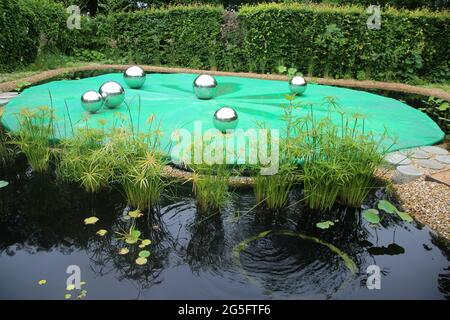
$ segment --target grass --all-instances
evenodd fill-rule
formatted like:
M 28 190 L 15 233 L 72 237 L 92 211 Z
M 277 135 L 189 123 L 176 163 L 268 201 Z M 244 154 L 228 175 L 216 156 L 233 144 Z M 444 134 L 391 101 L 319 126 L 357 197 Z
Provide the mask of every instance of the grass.
M 381 147 L 381 143 L 385 136 L 381 137 L 378 141 L 369 133 L 364 133 L 365 125 L 364 116 L 359 114 L 347 115 L 342 112 L 337 100 L 331 97 L 327 98 L 321 103 L 329 109 L 329 116 L 319 119 L 314 115 L 314 106 L 310 104 L 303 105 L 294 103 L 294 97 L 288 97 L 289 105 L 285 106 L 284 119 L 286 123 L 286 137 L 283 142 L 287 161 L 301 164 L 302 171 L 299 179 L 304 183 L 304 200 L 311 209 L 330 210 L 338 200 L 345 205 L 353 207 L 359 207 L 373 188 L 375 183 L 374 173 L 383 160 L 383 154 L 388 150 Z M 341 115 L 340 125 L 335 125 L 330 118 L 333 111 Z M 304 116 L 293 116 L 296 108 L 304 108 L 309 112 Z
M 192 168 L 194 172 L 192 180 L 194 193 L 197 201 L 197 206 L 200 211 L 213 210 L 217 210 L 224 206 L 229 201 L 231 196 L 228 187 L 229 172 L 225 165 L 193 165 Z
M 0 127 L 0 165 L 5 165 L 12 161 L 15 156 L 15 151 L 12 147 L 11 139 L 10 135 L 6 132 L 5 131 L 1 125 Z M 4 109 L 2 107 L 0 110 L 0 122 L 2 117 Z
M 270 210 L 278 210 L 286 206 L 288 202 L 290 192 L 298 181 L 297 173 L 298 171 L 297 167 L 293 164 L 285 164 L 281 165 L 279 171 L 273 175 L 261 175 L 257 173 L 252 176 L 254 182 L 253 189 L 257 204 L 265 207 Z
M 35 172 L 44 172 L 48 170 L 50 157 L 51 153 L 50 148 L 50 142 L 53 137 L 53 110 L 47 106 L 43 106 L 34 110 L 22 109 L 18 116 L 20 127 L 19 131 L 13 136 L 13 144 L 17 145 L 20 152 L 22 152 L 26 157 L 28 162 Z

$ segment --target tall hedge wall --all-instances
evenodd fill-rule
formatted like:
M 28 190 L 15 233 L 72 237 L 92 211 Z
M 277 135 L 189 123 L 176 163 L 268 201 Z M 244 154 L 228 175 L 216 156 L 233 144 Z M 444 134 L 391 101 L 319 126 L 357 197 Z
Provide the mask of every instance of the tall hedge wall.
M 396 79 L 407 80 L 416 76 L 433 79 L 450 78 L 449 70 L 450 52 L 450 15 L 444 12 L 440 13 L 424 11 L 401 11 L 386 9 L 381 12 L 381 30 L 368 30 L 366 23 L 369 16 L 362 7 L 343 7 L 265 4 L 254 7 L 243 7 L 239 13 L 245 32 L 243 44 L 244 57 L 249 60 L 258 60 L 269 66 L 277 65 L 281 62 L 288 66 L 293 66 L 305 73 L 342 77 L 367 77 L 386 80 Z
M 369 30 L 366 25 L 368 15 L 362 6 L 339 7 L 323 5 L 285 4 L 262 4 L 254 6 L 243 6 L 238 13 L 226 11 L 219 6 L 177 6 L 98 16 L 94 18 L 83 18 L 80 30 L 68 30 L 66 26 L 67 15 L 63 6 L 50 0 L 0 0 L 3 15 L 0 15 L 0 43 L 2 51 L 0 55 L 0 70 L 11 70 L 33 61 L 39 48 L 55 50 L 69 55 L 74 54 L 96 60 L 105 58 L 111 61 L 128 62 L 235 71 L 275 72 L 278 66 L 294 67 L 302 73 L 317 76 L 345 77 L 363 79 L 412 81 L 418 78 L 434 81 L 450 80 L 450 15 L 445 11 L 441 12 L 396 10 L 388 8 L 382 10 L 381 30 Z
M 368 15 L 362 6 L 341 7 L 318 5 L 307 6 L 295 3 L 291 4 L 266 4 L 242 7 L 238 14 L 226 13 L 221 7 L 197 6 L 145 10 L 133 13 L 122 13 L 97 18 L 100 38 L 108 38 L 115 54 L 138 63 L 159 64 L 198 68 L 217 68 L 222 70 L 272 72 L 280 65 L 296 68 L 305 74 L 320 76 L 367 78 L 382 80 L 412 80 L 418 77 L 435 81 L 450 79 L 449 63 L 450 59 L 450 16 L 444 12 L 414 11 L 382 10 L 381 30 L 369 30 L 366 25 Z
M 30 12 L 23 10 L 16 0 L 0 0 L 0 71 L 8 71 L 18 67 L 33 62 L 37 54 L 38 42 L 37 31 L 34 24 L 30 22 Z

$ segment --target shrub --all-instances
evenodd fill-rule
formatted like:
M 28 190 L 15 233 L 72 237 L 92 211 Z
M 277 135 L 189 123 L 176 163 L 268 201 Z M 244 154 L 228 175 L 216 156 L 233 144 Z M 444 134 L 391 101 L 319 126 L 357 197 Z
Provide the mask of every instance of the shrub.
M 14 0 L 0 0 L 0 71 L 10 71 L 21 66 L 33 62 L 37 54 L 39 42 L 38 39 L 38 32 L 35 25 L 30 24 L 30 10 L 25 10 Z

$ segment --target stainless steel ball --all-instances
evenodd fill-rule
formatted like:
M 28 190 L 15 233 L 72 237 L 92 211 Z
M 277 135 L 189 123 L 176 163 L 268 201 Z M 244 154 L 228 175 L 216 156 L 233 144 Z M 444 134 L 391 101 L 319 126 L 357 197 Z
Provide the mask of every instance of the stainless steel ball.
M 307 83 L 305 79 L 301 76 L 294 76 L 289 82 L 289 88 L 292 94 L 293 93 L 300 95 L 304 93 L 307 87 Z
M 81 104 L 83 108 L 87 111 L 91 113 L 95 113 L 101 109 L 104 103 L 103 97 L 97 92 L 92 90 L 84 93 L 81 97 Z
M 117 107 L 124 101 L 125 97 L 125 92 L 123 88 L 119 83 L 112 81 L 108 81 L 101 85 L 100 89 L 99 87 L 99 92 L 103 98 L 105 106 L 112 109 Z
M 215 78 L 209 75 L 203 74 L 204 75 L 200 75 L 194 80 L 193 85 L 193 89 L 195 94 L 199 99 L 206 100 L 211 99 L 215 96 L 217 85 Z
M 236 111 L 229 107 L 225 106 L 220 108 L 214 113 L 213 121 L 214 125 L 217 129 L 223 133 L 226 133 L 227 130 L 233 130 L 237 127 L 238 121 L 238 116 Z
M 138 66 L 134 66 L 130 67 L 125 71 L 123 75 L 125 83 L 131 88 L 133 89 L 137 89 L 141 88 L 144 84 L 146 80 L 146 74 L 144 70 Z

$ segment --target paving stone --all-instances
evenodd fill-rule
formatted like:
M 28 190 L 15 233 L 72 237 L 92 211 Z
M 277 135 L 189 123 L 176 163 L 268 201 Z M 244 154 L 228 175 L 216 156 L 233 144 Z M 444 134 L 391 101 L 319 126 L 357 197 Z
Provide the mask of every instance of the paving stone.
M 0 99 L 11 99 L 18 95 L 18 93 L 16 92 L 2 92 L 4 93 L 0 93 Z
M 445 164 L 450 164 L 450 155 L 438 155 L 434 158 L 438 161 Z
M 444 168 L 445 166 L 444 164 L 435 160 L 431 159 L 419 159 L 421 160 L 417 160 L 417 164 L 422 167 L 435 170 L 440 170 Z
M 396 166 L 399 165 L 407 165 L 411 164 L 411 160 L 409 159 L 403 154 L 399 152 L 391 152 L 393 153 L 389 153 L 385 156 L 385 160 L 389 163 Z
M 402 165 L 397 167 L 396 171 L 392 179 L 394 183 L 400 184 L 409 182 L 419 178 L 420 177 L 424 174 L 423 171 L 422 171 L 415 167 L 410 165 Z
M 430 154 L 426 152 L 421 150 L 419 150 L 415 151 L 415 152 L 411 154 L 411 157 L 415 159 L 427 159 L 431 157 L 431 154 Z
M 425 147 L 420 147 L 420 150 L 425 151 L 425 152 L 434 154 L 439 155 L 448 155 L 449 153 L 450 152 L 445 149 L 440 147 L 434 146 L 423 146 Z

